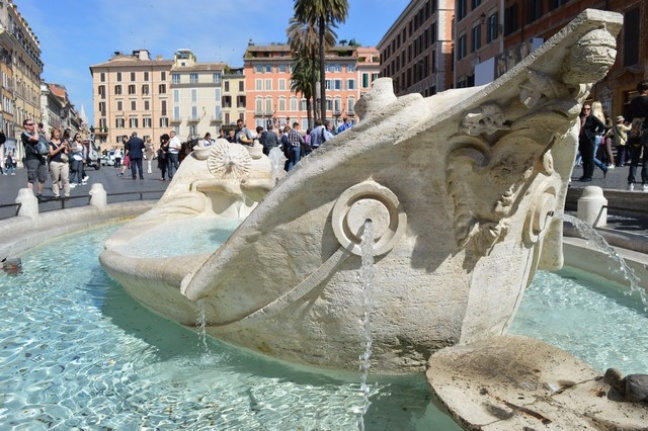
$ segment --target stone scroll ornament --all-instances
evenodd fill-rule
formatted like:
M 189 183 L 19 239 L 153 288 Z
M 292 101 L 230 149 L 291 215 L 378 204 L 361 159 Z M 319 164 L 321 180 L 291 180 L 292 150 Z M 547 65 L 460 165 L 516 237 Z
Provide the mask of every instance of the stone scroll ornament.
M 552 146 L 567 139 L 570 128 L 575 124 L 582 103 L 588 95 L 592 83 L 602 79 L 613 64 L 616 54 L 616 39 L 604 27 L 587 32 L 570 50 L 564 61 L 561 73 L 551 77 L 531 69 L 520 87 L 519 101 L 511 100 L 507 104 L 488 102 L 464 114 L 447 159 L 446 178 L 447 191 L 452 202 L 455 239 L 459 247 L 468 246 L 478 256 L 487 255 L 495 244 L 502 241 L 509 231 L 511 216 L 517 211 L 523 198 L 530 198 L 532 202 L 526 217 L 523 241 L 528 247 L 538 242 L 558 204 L 557 192 L 560 188 L 561 177 L 553 168 Z M 533 125 L 542 124 L 542 129 L 554 131 L 548 138 L 532 133 Z M 540 175 L 545 180 L 533 181 Z

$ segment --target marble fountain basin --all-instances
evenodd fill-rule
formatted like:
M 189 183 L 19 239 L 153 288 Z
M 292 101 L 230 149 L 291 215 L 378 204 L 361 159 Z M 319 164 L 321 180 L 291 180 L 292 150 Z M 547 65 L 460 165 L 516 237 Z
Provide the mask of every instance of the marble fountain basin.
M 203 315 L 207 335 L 283 360 L 332 368 L 357 369 L 365 341 L 361 236 L 366 220 L 371 220 L 374 234 L 372 248 L 374 263 L 371 290 L 372 372 L 405 373 L 424 370 L 428 357 L 440 349 L 505 334 L 537 268 L 553 270 L 562 267 L 562 210 L 578 140 L 580 107 L 595 82 L 603 78 L 615 60 L 615 39 L 623 23 L 619 14 L 588 10 L 503 76 L 487 86 L 446 91 L 427 98 L 417 94 L 395 97 L 390 79 L 381 77 L 355 107 L 363 121 L 302 160 L 294 170 L 278 181 L 269 158 L 246 148 L 222 142 L 196 151 L 184 161 L 162 199 L 151 210 L 126 225 L 108 240 L 99 261 L 131 296 L 155 312 L 182 325 L 196 329 L 198 314 Z M 132 254 L 128 251 L 160 234 L 159 226 L 180 232 L 189 224 L 232 223 L 243 220 L 225 242 L 211 250 L 164 257 Z M 167 248 L 178 247 L 172 240 Z

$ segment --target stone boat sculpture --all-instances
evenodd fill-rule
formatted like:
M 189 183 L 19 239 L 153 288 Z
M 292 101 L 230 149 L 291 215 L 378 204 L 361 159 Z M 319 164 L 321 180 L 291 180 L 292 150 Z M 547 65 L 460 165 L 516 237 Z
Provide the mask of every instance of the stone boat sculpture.
M 620 14 L 588 10 L 503 76 L 485 87 L 450 90 L 425 99 L 417 93 L 396 98 L 390 79 L 376 79 L 373 89 L 356 104 L 363 122 L 329 141 L 273 187 L 269 163 L 257 158 L 255 169 L 237 146 L 219 146 L 221 160 L 195 154 L 181 168 L 163 199 L 148 213 L 131 222 L 108 241 L 100 260 L 108 272 L 136 299 L 159 314 L 195 329 L 198 305 L 204 309 L 206 332 L 215 338 L 280 359 L 326 367 L 356 369 L 366 341 L 363 319 L 365 311 L 361 272 L 361 232 L 369 219 L 374 233 L 371 331 L 373 340 L 371 366 L 375 372 L 396 373 L 421 371 L 432 353 L 444 347 L 504 334 L 537 268 L 556 269 L 562 266 L 562 210 L 577 146 L 580 107 L 594 83 L 604 77 L 615 60 L 615 38 L 623 22 Z M 212 217 L 231 216 L 233 202 L 244 202 L 246 219 L 214 254 L 161 259 L 134 258 L 121 253 L 130 241 L 145 241 L 147 229 L 163 220 L 179 226 Z

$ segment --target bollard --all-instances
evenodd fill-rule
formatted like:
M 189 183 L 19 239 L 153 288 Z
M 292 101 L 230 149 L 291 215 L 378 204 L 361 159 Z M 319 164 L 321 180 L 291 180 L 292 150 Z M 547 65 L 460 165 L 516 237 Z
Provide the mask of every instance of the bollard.
M 29 218 L 35 221 L 39 219 L 39 211 L 38 200 L 31 189 L 27 188 L 23 188 L 19 190 L 15 203 L 20 203 L 21 207 L 18 213 L 18 216 L 24 216 Z
M 604 197 L 602 188 L 597 186 L 589 186 L 584 188 L 583 193 L 577 204 L 577 217 L 592 227 L 604 227 L 607 223 L 607 206 L 608 202 L 606 198 Z
M 105 211 L 107 207 L 107 194 L 102 184 L 96 183 L 92 185 L 89 195 L 91 196 L 90 205 L 96 208 L 101 211 Z

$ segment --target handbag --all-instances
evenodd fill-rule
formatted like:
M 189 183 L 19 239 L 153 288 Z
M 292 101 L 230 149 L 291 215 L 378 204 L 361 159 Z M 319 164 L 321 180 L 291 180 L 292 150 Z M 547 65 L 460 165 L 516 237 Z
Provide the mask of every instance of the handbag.
M 69 162 L 69 158 L 67 154 L 62 153 L 60 158 L 63 163 L 67 163 Z
M 34 146 L 35 152 L 40 155 L 45 155 L 49 154 L 49 146 L 44 136 L 43 135 L 39 135 L 39 139 L 37 143 Z

